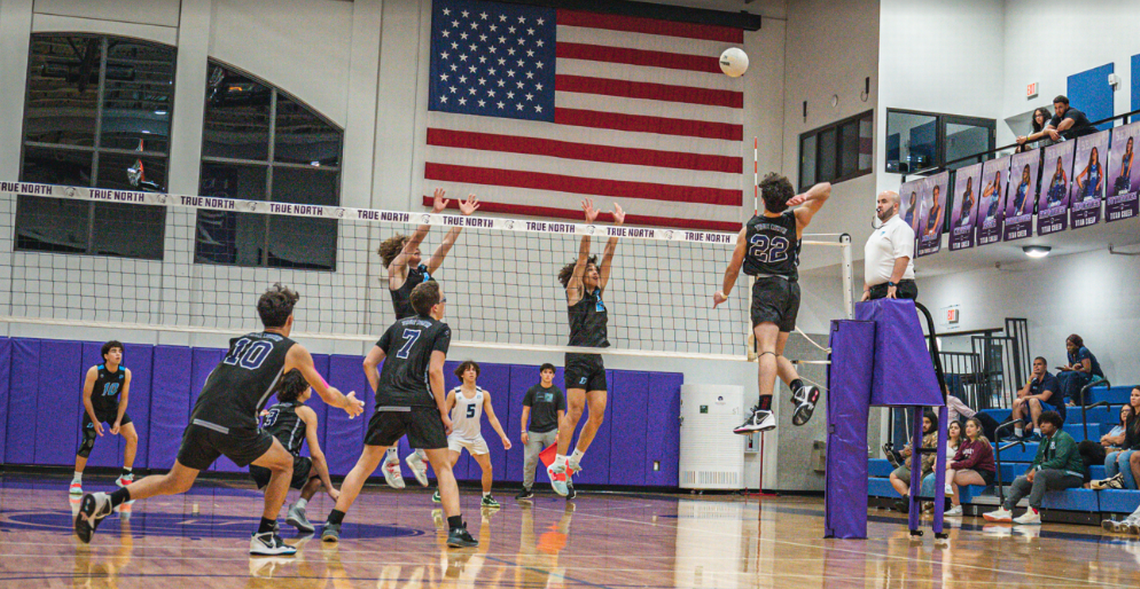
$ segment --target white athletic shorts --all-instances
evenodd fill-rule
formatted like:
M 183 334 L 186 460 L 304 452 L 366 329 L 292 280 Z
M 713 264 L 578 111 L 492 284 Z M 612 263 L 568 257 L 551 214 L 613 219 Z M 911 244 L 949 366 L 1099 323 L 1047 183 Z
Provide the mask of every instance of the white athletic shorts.
M 448 437 L 448 446 L 450 451 L 461 452 L 465 447 L 471 455 L 482 455 L 489 454 L 489 448 L 484 438 L 480 436 L 474 439 L 469 439 L 453 434 Z

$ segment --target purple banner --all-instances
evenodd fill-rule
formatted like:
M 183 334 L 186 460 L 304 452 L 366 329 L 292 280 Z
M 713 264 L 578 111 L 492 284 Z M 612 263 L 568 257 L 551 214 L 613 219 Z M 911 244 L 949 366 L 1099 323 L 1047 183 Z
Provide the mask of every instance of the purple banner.
M 1029 237 L 1032 231 L 1033 215 L 1038 185 L 1040 154 L 1037 149 L 1012 155 L 1010 162 L 1009 194 L 1006 199 L 1003 238 L 1005 242 Z
M 920 191 L 922 207 L 919 221 L 918 244 L 916 251 L 916 258 L 936 253 L 940 250 L 948 194 L 949 172 L 944 172 L 923 180 Z
M 920 178 L 902 184 L 899 189 L 900 201 L 899 216 L 915 231 L 916 237 L 918 233 L 916 228 L 919 220 L 919 208 L 920 204 L 919 191 L 924 180 Z
M 1065 230 L 1068 224 L 1068 213 L 1071 189 L 1070 175 L 1073 165 L 1073 157 L 1076 144 L 1073 140 L 1047 146 L 1044 151 L 1040 194 L 1037 205 L 1037 235 L 1044 235 Z
M 1103 164 L 1108 145 L 1109 131 L 1099 133 L 1078 138 L 1074 156 L 1074 188 L 1071 195 L 1070 210 L 1070 225 L 1072 229 L 1094 225 L 1099 222 L 1106 175 Z
M 970 248 L 974 246 L 974 231 L 978 209 L 978 198 L 980 194 L 982 163 L 958 169 L 955 174 L 949 245 L 951 251 Z
M 1106 200 L 1105 213 L 1106 221 L 1109 222 L 1136 217 L 1140 212 L 1140 199 L 1137 194 L 1140 190 L 1140 169 L 1133 167 L 1133 147 L 1135 140 L 1140 133 L 1140 122 L 1113 128 L 1108 166 L 1109 174 L 1108 194 Z
M 987 161 L 983 164 L 981 185 L 982 189 L 979 206 L 976 236 L 977 246 L 986 245 L 1001 241 L 1004 215 L 1005 194 L 1007 188 L 1010 157 L 1001 158 Z

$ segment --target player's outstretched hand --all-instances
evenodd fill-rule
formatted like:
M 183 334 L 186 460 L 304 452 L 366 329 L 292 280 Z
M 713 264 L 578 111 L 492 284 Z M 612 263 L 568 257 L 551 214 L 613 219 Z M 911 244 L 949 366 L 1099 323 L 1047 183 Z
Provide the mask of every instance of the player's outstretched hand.
M 354 391 L 347 394 L 346 397 L 347 403 L 344 409 L 351 419 L 363 412 L 364 402 L 355 398 L 355 393 Z
M 335 501 L 339 499 L 340 491 L 334 487 L 330 487 L 327 492 L 330 497 Z
M 615 201 L 614 206 L 614 213 L 613 211 L 614 223 L 616 225 L 623 225 L 625 218 L 625 214 L 622 208 Z
M 444 211 L 449 201 L 448 199 L 444 198 L 446 193 L 444 189 L 437 188 L 434 192 L 434 198 L 432 212 L 437 214 Z
M 511 442 L 508 437 L 503 436 L 502 439 L 504 450 L 510 450 L 512 446 Z
M 475 194 L 469 194 L 466 200 L 458 202 L 460 210 L 463 215 L 471 215 L 479 208 L 480 204 Z
M 581 204 L 585 215 L 585 219 L 587 223 L 594 223 L 600 211 L 594 207 L 592 199 L 584 199 Z
M 720 304 L 726 302 L 728 299 L 726 295 L 722 291 L 718 290 L 713 295 L 713 308 L 715 308 Z

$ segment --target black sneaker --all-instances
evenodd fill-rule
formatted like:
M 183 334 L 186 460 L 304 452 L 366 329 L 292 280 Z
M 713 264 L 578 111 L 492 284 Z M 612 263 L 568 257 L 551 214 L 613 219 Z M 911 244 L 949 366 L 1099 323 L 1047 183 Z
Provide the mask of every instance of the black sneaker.
M 275 532 L 271 531 L 270 532 L 256 533 L 251 537 L 250 550 L 250 555 L 275 556 L 284 556 L 296 554 L 296 548 L 285 544 L 281 537 Z
M 341 523 L 327 523 L 322 530 L 321 538 L 322 542 L 331 543 L 339 542 Z
M 94 532 L 101 521 L 113 512 L 110 497 L 105 493 L 84 494 L 79 509 L 74 521 L 74 528 L 77 535 L 82 542 L 89 543 Z
M 568 491 L 566 498 L 567 500 L 571 500 L 576 498 L 576 492 L 571 482 L 568 478 L 567 492 Z
M 478 541 L 470 535 L 466 528 L 466 524 L 464 523 L 459 526 L 451 529 L 448 536 L 447 543 L 449 547 L 457 548 L 472 547 L 478 546 Z
M 534 495 L 532 488 L 523 487 L 521 491 L 515 496 L 515 499 L 521 501 L 529 501 L 533 499 Z
M 820 396 L 820 392 L 819 388 L 813 385 L 800 386 L 801 387 L 794 391 L 791 399 L 792 403 L 796 405 L 792 419 L 793 425 L 797 426 L 801 426 L 807 423 L 811 418 Z
M 894 509 L 902 513 L 909 513 L 909 498 L 897 498 L 894 503 Z
M 768 431 L 776 428 L 776 420 L 774 414 L 769 410 L 760 410 L 757 405 L 751 411 L 751 415 L 740 425 L 733 429 L 734 433 L 746 435 L 758 431 Z

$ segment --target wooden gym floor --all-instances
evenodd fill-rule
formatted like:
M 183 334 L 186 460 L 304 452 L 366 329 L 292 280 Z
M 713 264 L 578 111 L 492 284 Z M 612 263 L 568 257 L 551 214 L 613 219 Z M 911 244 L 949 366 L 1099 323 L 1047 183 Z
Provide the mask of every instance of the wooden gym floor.
M 504 506 L 494 512 L 479 511 L 477 491 L 463 488 L 464 519 L 481 544 L 477 549 L 449 550 L 433 517 L 429 490 L 416 487 L 400 491 L 368 486 L 346 519 L 340 544 L 322 544 L 317 537 L 299 537 L 287 526 L 283 535 L 300 549 L 292 558 L 249 557 L 248 539 L 261 509 L 261 497 L 246 483 L 203 482 L 187 495 L 144 500 L 102 522 L 90 545 L 81 544 L 71 531 L 72 505 L 65 478 L 10 474 L 0 476 L 0 587 L 164 587 L 173 589 L 225 587 L 510 588 L 717 588 L 772 587 L 802 589 L 821 587 L 1140 587 L 1140 538 L 1108 534 L 1093 527 L 1047 524 L 1042 527 L 990 525 L 979 519 L 965 518 L 950 531 L 950 541 L 936 547 L 932 533 L 912 542 L 902 518 L 872 511 L 868 540 L 822 540 L 823 506 L 819 498 L 743 498 L 583 493 L 571 504 L 545 489 L 531 505 L 519 504 L 504 489 L 496 496 Z M 310 520 L 322 522 L 333 503 L 319 494 L 308 508 Z M 87 490 L 110 490 L 110 476 L 86 476 Z

